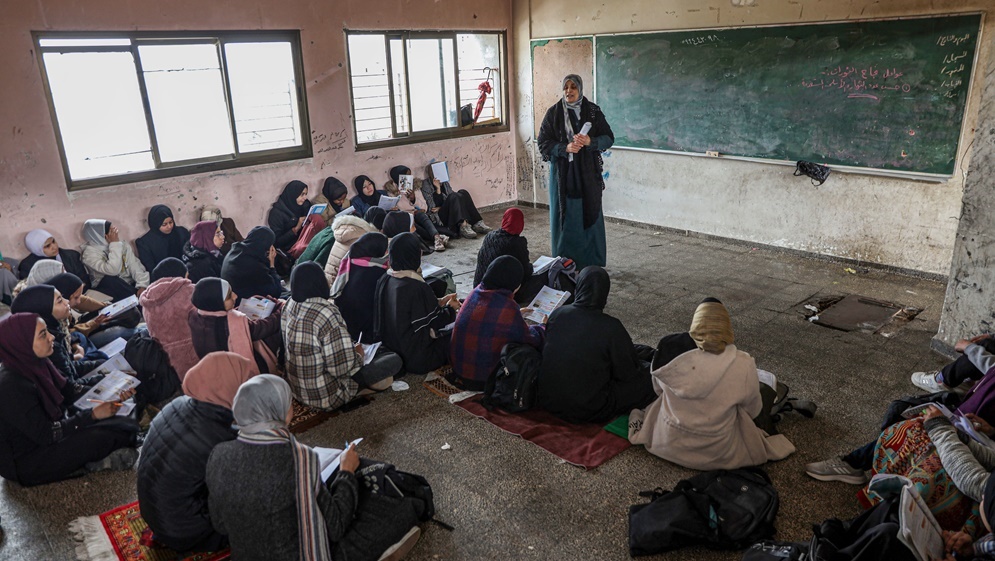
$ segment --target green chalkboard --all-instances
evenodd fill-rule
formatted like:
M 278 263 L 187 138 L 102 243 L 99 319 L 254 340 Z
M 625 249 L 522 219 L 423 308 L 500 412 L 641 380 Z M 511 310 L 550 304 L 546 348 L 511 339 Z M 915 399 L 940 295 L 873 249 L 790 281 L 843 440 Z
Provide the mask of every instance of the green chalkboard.
M 596 101 L 604 111 L 616 135 L 616 146 L 698 153 L 716 151 L 723 155 L 794 161 L 808 160 L 830 164 L 940 175 L 953 175 L 981 20 L 980 14 L 915 19 L 596 36 Z

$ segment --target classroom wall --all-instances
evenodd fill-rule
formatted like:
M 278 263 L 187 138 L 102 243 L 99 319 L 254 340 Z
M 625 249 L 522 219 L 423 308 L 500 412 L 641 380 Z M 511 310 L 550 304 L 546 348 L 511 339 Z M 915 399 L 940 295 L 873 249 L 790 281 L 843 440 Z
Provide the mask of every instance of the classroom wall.
M 667 227 L 943 275 L 949 272 L 980 97 L 982 79 L 974 80 L 958 169 L 952 179 L 939 183 L 841 173 L 834 174 L 822 187 L 813 187 L 806 178 L 792 177 L 793 168 L 778 165 L 612 149 L 604 161 L 609 175 L 604 198 L 605 215 Z M 606 33 L 800 23 L 866 18 L 880 18 L 986 10 L 992 7 L 990 0 L 725 0 L 619 0 L 612 2 L 593 0 L 515 0 L 516 58 L 518 133 L 516 139 L 519 197 L 522 201 L 548 203 L 548 167 L 540 161 L 534 143 L 533 98 L 547 93 L 533 92 L 529 40 Z M 987 18 L 975 76 L 988 66 L 995 23 Z M 563 68 L 555 82 L 574 69 Z
M 39 0 L 5 3 L 0 25 L 0 68 L 5 69 L 0 90 L 0 252 L 17 258 L 26 254 L 22 237 L 31 228 L 42 227 L 54 233 L 64 247 L 78 247 L 82 223 L 91 217 L 113 220 L 128 240 L 145 233 L 147 211 L 153 204 L 169 204 L 181 225 L 192 226 L 204 204 L 219 206 L 246 233 L 252 226 L 264 223 L 268 209 L 288 180 L 305 180 L 316 194 L 326 176 L 335 175 L 351 187 L 353 176 L 366 173 L 381 185 L 389 168 L 402 163 L 418 171 L 432 159 L 448 160 L 454 185 L 471 191 L 479 207 L 515 199 L 513 136 L 510 132 L 361 152 L 354 149 L 343 29 L 458 29 L 503 30 L 512 28 L 510 2 L 490 0 L 340 0 L 332 3 L 300 0 L 172 0 L 164 3 L 141 0 Z M 300 29 L 314 156 L 310 159 L 68 193 L 30 31 L 136 30 L 211 30 Z

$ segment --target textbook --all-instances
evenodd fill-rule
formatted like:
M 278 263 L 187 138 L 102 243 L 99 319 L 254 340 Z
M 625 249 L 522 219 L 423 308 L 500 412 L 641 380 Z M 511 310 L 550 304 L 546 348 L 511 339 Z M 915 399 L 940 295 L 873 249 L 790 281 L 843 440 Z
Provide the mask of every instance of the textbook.
M 400 200 L 400 196 L 396 197 L 392 197 L 384 195 L 379 200 L 378 206 L 388 212 L 395 208 Z
M 868 485 L 868 490 L 873 494 L 883 499 L 899 494 L 899 531 L 897 537 L 911 551 L 918 561 L 938 561 L 945 558 L 945 548 L 942 536 L 942 530 L 911 480 L 903 476 L 882 473 L 874 475 Z
M 341 455 L 345 449 L 339 449 L 319 447 L 312 447 L 318 456 L 321 469 L 321 477 L 323 481 L 329 481 L 334 473 L 339 468 Z M 356 446 L 363 441 L 363 438 L 358 438 L 350 443 L 346 443 L 346 446 L 351 445 Z
M 548 271 L 557 258 L 553 257 L 545 256 L 541 256 L 533 262 L 533 274 L 540 274 Z
M 329 204 L 322 203 L 317 204 L 313 204 L 308 211 L 308 215 L 318 214 L 322 214 L 327 208 Z
M 570 292 L 564 291 L 560 291 L 544 286 L 528 307 L 533 310 L 524 319 L 532 321 L 540 324 L 544 323 L 552 312 L 564 304 L 570 295 Z
M 119 353 L 112 356 L 92 372 L 106 376 L 115 371 L 120 371 L 130 375 L 137 374 L 133 367 L 129 364 L 122 353 Z
M 443 183 L 450 181 L 448 170 L 447 162 L 443 161 L 431 163 L 431 166 L 433 177 Z
M 116 302 L 109 304 L 100 310 L 99 314 L 109 318 L 113 318 L 127 311 L 137 307 L 139 304 L 138 296 L 131 296 Z
M 99 383 L 91 388 L 73 404 L 80 411 L 92 409 L 102 401 L 116 401 L 121 392 L 135 388 L 142 383 L 137 378 L 120 371 L 113 371 L 102 379 Z M 122 407 L 118 409 L 116 416 L 126 416 L 133 410 L 135 405 L 132 398 L 122 403 Z
M 355 207 L 349 206 L 339 211 L 334 215 L 337 216 L 343 216 L 352 214 L 356 214 L 356 210 Z
M 259 320 L 264 319 L 270 316 L 275 308 L 276 303 L 268 299 L 262 298 L 254 297 L 242 300 L 238 310 L 247 316 L 251 320 Z
M 119 337 L 99 349 L 99 351 L 105 353 L 108 357 L 112 357 L 121 353 L 125 350 L 127 343 L 125 339 Z
M 421 268 L 421 274 L 423 278 L 427 278 L 436 274 L 443 270 L 443 268 L 438 266 L 433 265 L 428 263 L 422 263 Z
M 414 186 L 413 175 L 400 175 L 398 185 L 399 190 L 403 192 L 408 191 L 412 191 Z

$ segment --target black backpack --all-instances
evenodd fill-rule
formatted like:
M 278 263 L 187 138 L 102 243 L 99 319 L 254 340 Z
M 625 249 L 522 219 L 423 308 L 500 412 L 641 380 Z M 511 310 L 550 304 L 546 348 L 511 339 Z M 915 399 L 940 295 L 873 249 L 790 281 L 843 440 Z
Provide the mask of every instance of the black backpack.
M 401 499 L 412 507 L 417 519 L 422 522 L 431 521 L 451 530 L 452 527 L 434 519 L 436 511 L 434 504 L 434 495 L 430 484 L 423 476 L 399 470 L 393 465 L 389 463 L 360 458 L 360 467 L 356 470 L 355 475 L 360 485 L 361 495 L 365 493 L 384 496 L 396 499 Z
M 140 331 L 129 339 L 123 354 L 126 361 L 136 372 L 135 376 L 142 382 L 136 389 L 135 402 L 141 408 L 148 404 L 156 404 L 171 398 L 180 391 L 181 387 L 179 377 L 169 361 L 169 357 L 159 342 L 144 331 Z
M 521 343 L 507 343 L 502 350 L 500 360 L 487 381 L 481 403 L 488 411 L 498 407 L 512 413 L 522 412 L 531 409 L 536 402 L 538 390 L 538 380 L 542 359 L 541 353 L 531 346 Z
M 629 516 L 629 547 L 631 556 L 650 555 L 692 545 L 701 545 L 717 549 L 741 549 L 759 541 L 771 538 L 775 532 L 774 522 L 779 506 L 778 494 L 766 473 L 757 467 L 732 470 L 718 470 L 701 473 L 689 479 L 680 481 L 673 491 L 657 490 L 639 495 L 652 497 L 652 502 L 630 506 Z

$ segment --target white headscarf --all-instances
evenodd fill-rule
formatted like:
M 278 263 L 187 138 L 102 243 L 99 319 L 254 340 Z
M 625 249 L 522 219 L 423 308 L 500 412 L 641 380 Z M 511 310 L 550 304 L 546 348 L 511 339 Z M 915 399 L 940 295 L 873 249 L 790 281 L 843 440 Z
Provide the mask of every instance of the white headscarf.
M 64 264 L 53 259 L 46 258 L 38 261 L 34 264 L 25 280 L 26 287 L 34 286 L 39 284 L 43 284 L 60 274 L 65 272 Z
M 60 255 L 56 254 L 56 256 L 50 258 L 44 254 L 44 247 L 48 240 L 55 237 L 49 232 L 42 229 L 34 229 L 25 236 L 25 245 L 29 252 L 38 257 L 52 259 L 61 262 L 62 260 Z
M 86 221 L 83 227 L 83 236 L 85 243 L 99 247 L 105 247 L 109 245 L 106 239 L 106 227 L 107 221 L 100 219 L 91 219 Z

